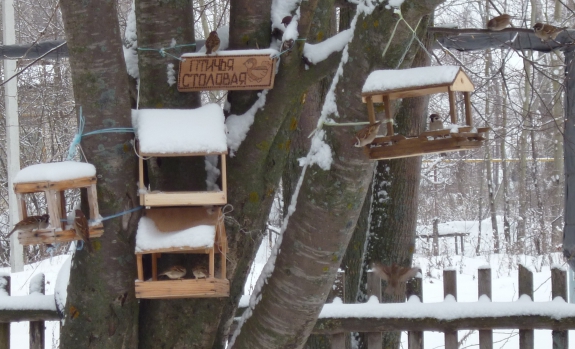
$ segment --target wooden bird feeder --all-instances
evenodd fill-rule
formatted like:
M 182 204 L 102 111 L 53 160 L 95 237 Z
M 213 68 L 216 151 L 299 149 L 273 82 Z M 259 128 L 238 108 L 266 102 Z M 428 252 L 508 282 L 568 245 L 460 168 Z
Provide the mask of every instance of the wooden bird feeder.
M 65 190 L 86 188 L 89 207 L 89 219 L 93 222 L 100 218 L 98 206 L 96 184 L 97 180 L 95 167 L 90 164 L 71 161 L 40 164 L 27 167 L 18 172 L 14 180 L 14 188 L 19 204 L 19 215 L 20 221 L 28 216 L 25 196 L 36 193 L 44 193 L 50 218 L 49 227 L 28 232 L 18 231 L 19 242 L 23 245 L 31 245 L 43 243 L 47 244 L 77 240 L 82 240 L 77 236 L 73 227 L 69 227 L 62 219 L 67 217 Z M 90 223 L 90 238 L 100 237 L 103 233 L 103 223 Z
M 172 208 L 153 208 L 146 211 L 146 216 L 142 217 L 139 224 L 136 239 L 136 251 L 138 274 L 138 278 L 135 283 L 136 298 L 153 299 L 188 298 L 229 297 L 229 282 L 226 278 L 226 264 L 227 240 L 221 207 L 174 207 Z M 196 279 L 191 270 L 193 266 L 183 265 L 186 269 L 186 275 L 181 279 L 158 279 L 158 259 L 164 254 L 177 254 L 202 254 L 207 255 L 208 263 L 208 274 L 206 278 Z M 143 258 L 145 254 L 151 254 L 151 268 L 145 268 Z M 216 274 L 216 254 L 219 254 L 219 272 Z M 152 275 L 145 280 L 145 275 Z
M 223 111 L 217 104 L 209 104 L 200 108 L 191 110 L 149 109 L 136 110 L 135 125 L 138 141 L 139 163 L 139 186 L 140 204 L 147 207 L 211 205 L 222 205 L 227 203 L 226 161 L 227 145 Z M 221 176 L 221 185 L 220 190 L 203 191 L 185 191 L 169 192 L 161 191 L 161 188 L 146 188 L 144 181 L 144 158 L 161 157 L 208 156 L 206 155 L 219 155 Z
M 400 158 L 430 154 L 475 149 L 483 145 L 484 135 L 490 128 L 474 128 L 470 100 L 470 92 L 474 91 L 473 83 L 461 68 L 456 66 L 438 66 L 436 67 L 424 67 L 400 70 L 382 70 L 372 72 L 368 77 L 362 89 L 362 101 L 367 104 L 369 120 L 371 124 L 376 121 L 374 103 L 383 103 L 386 119 L 384 123 L 387 132 L 385 137 L 378 137 L 364 149 L 369 158 L 375 160 Z M 437 93 L 447 93 L 449 100 L 451 128 L 424 132 L 417 136 L 413 137 L 395 134 L 393 123 L 392 100 L 424 96 Z M 456 104 L 456 92 L 462 92 L 465 106 L 465 126 L 453 126 L 458 124 Z

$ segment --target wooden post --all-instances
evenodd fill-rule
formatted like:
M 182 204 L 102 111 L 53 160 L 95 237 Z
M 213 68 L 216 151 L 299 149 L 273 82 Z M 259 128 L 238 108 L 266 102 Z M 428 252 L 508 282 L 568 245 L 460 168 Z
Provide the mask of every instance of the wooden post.
M 464 255 L 464 242 L 463 235 L 460 235 L 461 251 L 462 255 Z
M 45 349 L 45 321 L 30 321 L 30 328 L 29 349 Z M 38 274 L 32 278 L 29 285 L 29 294 L 38 293 L 45 294 L 45 278 L 44 274 Z
M 472 114 L 470 98 L 470 92 L 464 90 L 463 95 L 464 96 L 465 112 L 466 124 L 472 127 L 473 125 Z
M 484 295 L 488 297 L 492 301 L 492 285 L 491 270 L 489 266 L 485 267 L 480 267 L 478 270 L 478 297 Z M 479 330 L 479 349 L 493 349 L 493 330 Z
M 567 286 L 566 282 L 567 278 L 566 271 L 556 266 L 552 266 L 551 271 L 552 293 L 552 299 L 555 299 L 557 297 L 561 297 L 567 302 Z M 564 330 L 558 331 L 553 329 L 552 333 L 553 343 L 553 349 L 569 349 L 568 335 L 568 331 Z
M 366 96 L 367 107 L 369 123 L 372 124 L 376 123 L 374 107 L 372 96 L 368 96 L 367 98 Z
M 90 213 L 90 219 L 93 220 L 97 220 L 99 217 L 99 208 L 97 198 L 97 189 L 96 184 L 92 184 L 91 186 L 87 188 L 87 195 Z
M 389 95 L 384 95 L 383 98 L 385 113 L 387 121 L 387 131 L 386 136 L 394 136 L 393 117 L 392 108 L 390 100 Z
M 381 302 L 382 287 L 381 286 L 381 279 L 372 272 L 367 273 L 367 293 L 368 297 L 375 296 Z M 382 337 L 381 332 L 371 332 L 366 334 L 368 346 L 366 347 L 369 349 L 381 349 L 383 345 Z
M 455 235 L 455 249 L 456 255 L 459 255 L 458 248 L 458 242 L 457 235 Z
M 423 301 L 422 283 L 421 270 L 420 271 L 420 275 L 417 276 L 408 281 L 407 286 L 407 295 L 408 299 L 412 296 L 417 296 L 422 303 Z M 423 349 L 423 331 L 408 331 L 408 349 Z
M 138 156 L 139 180 L 139 197 L 140 205 L 144 206 L 145 202 L 145 194 L 142 192 L 147 189 L 144 182 L 144 166 L 143 159 L 140 154 L 140 156 Z M 139 145 L 135 148 L 137 148 L 139 154 Z
M 447 295 L 451 295 L 457 300 L 456 270 L 443 270 L 444 284 L 444 299 Z M 445 343 L 445 349 L 458 349 L 458 331 L 444 331 Z
M 6 323 L 0 323 L 0 349 L 10 349 L 10 322 Z M 0 297 L 10 296 L 11 282 L 11 277 L 8 275 L 0 275 Z
M 153 281 L 157 281 L 157 264 L 158 254 L 156 253 L 152 253 L 152 279 Z
M 449 104 L 450 110 L 450 119 L 452 124 L 457 124 L 457 118 L 456 101 L 455 92 L 450 90 L 448 93 Z
M 519 264 L 518 280 L 519 286 L 518 285 L 519 295 L 520 298 L 523 295 L 527 295 L 533 300 L 533 273 L 521 264 Z M 534 349 L 534 330 L 519 330 L 519 343 L 521 349 Z
M 52 190 L 46 190 L 45 193 L 48 211 L 50 218 L 50 226 L 55 229 L 59 228 L 61 224 L 60 220 L 60 216 L 56 197 L 57 197 L 56 191 Z
M 221 188 L 225 196 L 227 202 L 227 173 L 226 154 L 221 154 L 221 178 L 222 186 Z
M 143 265 L 142 254 L 137 254 L 137 265 L 138 277 L 139 281 L 144 281 Z
M 57 198 L 58 204 L 59 214 L 61 218 L 67 217 L 66 206 L 65 194 L 64 190 L 62 190 L 57 192 Z M 64 230 L 66 229 L 66 222 L 60 222 L 61 229 Z
M 208 270 L 209 274 L 209 278 L 214 278 L 215 260 L 215 250 L 214 252 L 215 247 L 213 247 L 210 249 L 209 256 L 209 266 Z

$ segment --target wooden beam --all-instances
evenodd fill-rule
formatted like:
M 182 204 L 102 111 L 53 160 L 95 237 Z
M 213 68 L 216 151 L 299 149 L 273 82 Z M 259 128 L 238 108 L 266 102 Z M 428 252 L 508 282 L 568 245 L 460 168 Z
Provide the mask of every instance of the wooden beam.
M 446 270 L 444 269 L 443 273 L 444 299 L 449 295 L 453 296 L 457 301 L 457 275 L 456 270 Z M 458 334 L 456 330 L 444 330 L 445 344 L 445 349 L 458 349 Z
M 367 108 L 368 116 L 368 120 L 370 124 L 374 124 L 376 121 L 375 117 L 375 113 L 373 101 L 371 96 L 367 96 L 369 97 L 366 97 Z
M 467 92 L 463 92 L 465 108 L 465 111 L 466 125 L 471 126 L 473 126 L 472 112 L 471 105 L 470 96 L 470 92 L 465 91 Z
M 55 231 L 52 229 L 39 229 L 28 232 L 18 231 L 18 239 L 21 244 L 24 245 L 49 244 L 59 242 L 67 242 L 81 239 L 76 234 L 75 229 L 61 230 Z M 90 226 L 90 238 L 95 238 L 103 236 L 103 225 L 101 224 Z
M 0 323 L 0 349 L 10 349 L 10 323 L 8 322 L 6 323 Z M 11 293 L 11 275 L 0 275 L 0 292 L 5 292 L 8 297 Z M 3 310 L 0 315 L 3 315 L 5 311 Z
M 45 349 L 45 321 L 41 320 L 42 321 L 31 321 L 29 325 L 29 349 Z M 34 276 L 40 278 L 33 280 L 37 282 L 35 285 L 31 280 L 30 284 L 29 291 L 30 294 L 35 293 L 45 294 L 45 277 L 43 273 L 38 276 Z
M 97 187 L 95 183 L 94 183 L 87 188 L 87 195 L 89 208 L 90 212 L 89 211 L 90 218 L 91 220 L 95 220 L 99 218 L 99 208 L 97 196 Z
M 14 184 L 14 188 L 15 192 L 24 193 L 29 193 L 42 192 L 46 190 L 60 191 L 63 190 L 70 189 L 87 188 L 92 184 L 97 182 L 97 178 L 95 177 L 85 177 L 55 182 L 44 181 L 38 182 L 18 183 Z
M 408 300 L 412 296 L 417 296 L 422 303 L 423 301 L 422 279 L 421 275 L 417 275 L 415 278 L 410 279 L 407 283 L 406 291 Z M 408 331 L 408 349 L 423 349 L 423 331 Z M 421 274 L 421 268 L 418 272 Z
M 453 91 L 449 91 L 448 94 L 449 105 L 450 113 L 450 119 L 452 124 L 457 124 L 457 116 L 456 101 L 455 92 Z
M 151 254 L 152 262 L 152 279 L 153 281 L 157 281 L 158 280 L 157 275 L 158 274 L 157 265 L 158 253 L 153 253 Z
M 518 284 L 519 298 L 523 295 L 528 295 L 533 301 L 533 273 L 521 264 L 519 264 L 518 273 Z M 531 329 L 519 329 L 519 344 L 521 349 L 534 349 L 534 331 Z
M 442 153 L 447 152 L 467 150 L 479 148 L 483 145 L 483 141 L 464 141 L 453 138 L 436 139 L 431 141 L 422 140 L 416 137 L 412 137 L 391 145 L 383 145 L 379 147 L 371 147 L 369 150 L 369 158 L 375 160 L 399 158 L 418 156 L 426 154 Z
M 229 281 L 225 279 L 207 278 L 209 279 L 189 279 L 177 280 L 155 281 L 145 281 L 147 282 L 135 281 L 136 298 L 157 299 L 192 298 L 225 297 L 229 297 Z
M 389 96 L 390 95 L 385 95 L 384 97 L 383 95 L 383 100 L 385 112 L 385 116 L 388 121 L 387 122 L 387 131 L 386 135 L 389 136 L 393 136 L 394 134 L 394 129 L 393 122 L 394 118 L 393 114 L 393 110 Z
M 552 299 L 555 299 L 557 297 L 561 297 L 564 301 L 568 301 L 567 292 L 567 274 L 565 270 L 561 268 L 556 266 L 551 266 L 552 295 Z M 553 349 L 569 349 L 569 340 L 568 331 L 564 330 L 553 330 L 552 335 Z
M 478 268 L 478 297 L 487 296 L 491 301 L 492 297 L 492 287 L 491 268 Z M 493 330 L 479 330 L 479 349 L 493 349 Z
M 193 206 L 214 205 L 225 205 L 227 202 L 227 196 L 225 192 L 221 191 L 216 191 L 212 192 L 161 192 L 140 194 L 140 198 L 143 199 L 143 206 L 158 206 L 162 207 L 175 206 L 188 206 L 195 205 Z
M 382 299 L 382 287 L 381 278 L 373 272 L 368 272 L 367 277 L 367 293 L 368 297 L 375 296 L 380 303 Z M 379 330 L 375 332 L 369 332 L 366 334 L 367 338 L 367 349 L 378 349 L 382 348 L 383 344 L 382 334 Z
M 221 157 L 221 173 L 222 191 L 225 197 L 226 202 L 227 204 L 227 169 L 226 158 L 226 154 L 221 154 L 220 159 Z
M 137 264 L 138 280 L 140 281 L 144 281 L 143 262 L 143 255 L 141 254 L 137 254 L 136 256 L 137 260 Z

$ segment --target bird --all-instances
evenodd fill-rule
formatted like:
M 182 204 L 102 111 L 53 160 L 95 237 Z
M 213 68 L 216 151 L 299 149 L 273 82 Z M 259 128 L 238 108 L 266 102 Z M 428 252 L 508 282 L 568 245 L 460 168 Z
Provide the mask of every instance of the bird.
M 557 27 L 552 25 L 540 23 L 536 23 L 533 27 L 534 32 L 537 37 L 541 39 L 541 41 L 555 40 L 559 33 L 569 28 L 567 27 Z
M 220 40 L 218 35 L 216 31 L 212 31 L 209 35 L 205 42 L 206 52 L 206 54 L 209 54 L 214 53 L 219 49 L 220 45 Z
M 183 266 L 175 265 L 158 275 L 159 276 L 165 276 L 172 280 L 177 279 L 182 279 L 186 274 L 186 270 Z
M 439 115 L 434 113 L 429 116 L 430 120 L 429 125 L 429 130 L 431 131 L 440 130 L 444 128 L 443 126 L 443 122 L 441 120 Z
M 286 27 L 290 24 L 292 20 L 292 16 L 286 16 L 282 19 L 281 23 L 285 25 L 283 26 Z
M 75 209 L 75 216 L 73 224 L 76 234 L 84 243 L 84 245 L 90 254 L 93 250 L 90 240 L 90 237 L 88 221 L 83 212 L 79 209 Z
M 205 266 L 201 265 L 199 266 L 195 266 L 192 268 L 192 272 L 194 276 L 196 279 L 207 278 L 208 273 L 209 274 L 208 270 Z
M 270 61 L 264 61 L 261 65 L 257 66 L 257 60 L 252 57 L 247 60 L 244 64 L 247 69 L 247 75 L 249 79 L 255 81 L 260 82 L 268 73 L 270 69 Z
M 497 16 L 489 20 L 487 24 L 487 29 L 488 29 L 492 31 L 500 31 L 508 26 L 509 26 L 511 20 L 511 16 L 507 14 L 502 14 L 499 16 Z
M 362 147 L 367 145 L 373 142 L 377 134 L 382 122 L 378 121 L 365 127 L 357 132 L 354 138 L 354 147 Z
M 390 266 L 375 262 L 372 268 L 373 272 L 377 275 L 383 280 L 387 282 L 387 285 L 384 291 L 386 294 L 391 295 L 402 296 L 403 292 L 402 287 L 408 280 L 416 276 L 419 271 L 419 268 L 401 267 L 394 263 Z
M 44 229 L 48 227 L 50 218 L 48 214 L 37 216 L 30 216 L 25 218 L 19 222 L 15 224 L 13 229 L 9 232 L 6 238 L 10 237 L 15 231 L 29 232 L 35 229 Z

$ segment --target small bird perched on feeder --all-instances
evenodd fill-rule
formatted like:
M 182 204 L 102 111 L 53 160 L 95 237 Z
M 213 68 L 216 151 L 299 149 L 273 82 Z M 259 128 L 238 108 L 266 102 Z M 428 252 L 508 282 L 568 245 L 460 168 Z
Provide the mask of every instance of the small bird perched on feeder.
M 49 214 L 45 214 L 40 216 L 31 216 L 27 217 L 14 225 L 14 228 L 7 234 L 6 238 L 10 237 L 15 231 L 29 232 L 36 229 L 46 229 L 49 225 Z
M 398 296 L 402 297 L 403 291 L 401 286 L 410 279 L 416 276 L 419 271 L 418 268 L 401 267 L 394 263 L 390 266 L 378 263 L 374 263 L 372 268 L 373 272 L 377 275 L 383 280 L 387 282 L 387 285 L 384 291 L 386 294 Z
M 537 37 L 541 39 L 541 41 L 555 40 L 559 33 L 569 28 L 567 27 L 557 27 L 552 25 L 540 23 L 536 23 L 533 27 L 534 32 Z
M 373 142 L 376 137 L 382 122 L 383 121 L 378 121 L 365 127 L 357 132 L 354 139 L 354 147 L 362 147 L 367 145 Z
M 169 278 L 170 279 L 182 279 L 186 274 L 186 270 L 183 266 L 175 265 L 158 275 L 159 276 L 165 276 Z
M 207 278 L 208 273 L 209 274 L 208 270 L 205 266 L 201 265 L 197 265 L 199 266 L 195 266 L 192 268 L 192 272 L 195 278 L 196 279 Z
M 511 16 L 507 14 L 503 14 L 499 16 L 497 16 L 489 20 L 487 24 L 487 29 L 491 30 L 492 31 L 500 31 L 510 25 L 511 17 Z
M 429 124 L 429 130 L 431 131 L 440 130 L 444 128 L 443 126 L 443 122 L 441 120 L 439 115 L 434 113 L 429 116 L 430 119 Z
M 220 45 L 220 40 L 218 35 L 216 31 L 212 31 L 209 35 L 205 42 L 206 52 L 206 54 L 209 54 L 214 53 L 219 49 Z
M 88 221 L 82 211 L 78 209 L 75 210 L 74 227 L 77 236 L 81 238 L 88 252 L 92 253 L 93 251 L 92 246 L 90 241 L 89 226 Z

